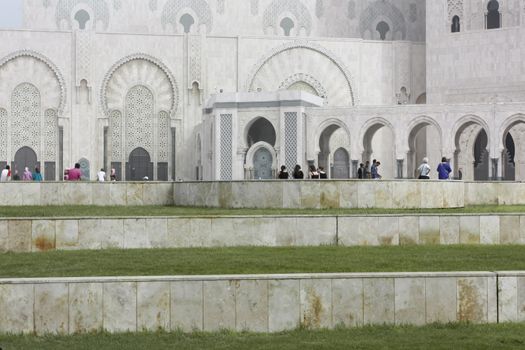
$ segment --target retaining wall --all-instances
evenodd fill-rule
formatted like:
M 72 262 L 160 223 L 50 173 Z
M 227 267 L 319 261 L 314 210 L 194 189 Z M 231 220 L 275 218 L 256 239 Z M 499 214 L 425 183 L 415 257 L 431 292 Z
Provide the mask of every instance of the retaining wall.
M 317 275 L 217 276 L 134 278 L 87 278 L 0 280 L 0 333 L 72 334 L 99 331 L 117 332 L 194 330 L 213 331 L 226 330 L 265 332 L 277 332 L 293 329 L 301 326 L 312 329 L 332 328 L 340 325 L 350 327 L 372 324 L 421 325 L 438 322 L 443 323 L 453 322 L 496 323 L 498 319 L 497 274 L 488 272 L 466 273 L 341 274 Z
M 438 215 L 332 216 L 264 216 L 222 217 L 178 217 L 114 218 L 0 219 L 0 252 L 34 252 L 51 250 L 164 248 L 262 246 L 277 247 L 331 245 L 362 246 L 428 244 L 525 244 L 525 216 L 508 214 L 504 215 Z

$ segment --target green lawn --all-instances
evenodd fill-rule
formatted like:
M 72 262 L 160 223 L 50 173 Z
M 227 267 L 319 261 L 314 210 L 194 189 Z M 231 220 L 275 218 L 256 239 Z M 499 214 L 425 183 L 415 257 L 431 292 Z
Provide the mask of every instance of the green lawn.
M 40 338 L 32 336 L 8 337 L 0 338 L 0 348 L 7 350 L 15 349 L 20 350 L 30 349 L 51 350 L 71 349 L 84 350 L 146 349 L 150 350 L 161 349 L 222 349 L 226 350 L 245 349 L 255 350 L 260 349 L 277 349 L 282 350 L 299 349 L 303 350 L 314 349 L 369 349 L 373 350 L 440 349 L 446 350 L 457 349 L 467 350 L 500 349 L 523 349 L 525 345 L 525 324 L 487 325 L 455 325 L 436 325 L 421 327 L 368 327 L 348 330 L 342 329 L 331 331 L 310 331 L 300 330 L 277 334 L 221 333 L 208 334 L 200 333 L 189 335 L 180 333 L 168 334 L 164 333 L 152 334 L 129 334 L 119 335 L 97 334 L 68 337 L 48 337 Z
M 456 214 L 469 213 L 474 214 L 497 213 L 525 213 L 525 206 L 474 206 L 456 209 L 330 209 L 230 209 L 160 206 L 119 206 L 109 207 L 87 206 L 33 206 L 11 207 L 0 207 L 0 217 L 97 217 L 120 216 L 128 217 L 145 216 L 185 216 L 262 215 L 343 215 L 378 214 Z
M 87 276 L 138 276 L 232 274 L 316 273 L 359 272 L 469 271 L 492 271 L 525 270 L 525 246 L 407 246 L 403 247 L 349 247 L 265 248 L 172 249 L 156 250 L 124 250 L 56 252 L 13 254 L 0 254 L 0 277 L 64 277 Z

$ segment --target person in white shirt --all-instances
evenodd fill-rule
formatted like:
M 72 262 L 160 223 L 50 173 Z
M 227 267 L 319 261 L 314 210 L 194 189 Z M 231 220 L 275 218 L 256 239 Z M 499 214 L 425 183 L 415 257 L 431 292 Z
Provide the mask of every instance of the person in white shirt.
M 97 174 L 97 180 L 100 182 L 105 182 L 106 172 L 105 173 L 104 169 L 101 169 Z
M 5 169 L 2 170 L 0 177 L 0 181 L 3 182 L 10 181 L 11 177 L 10 167 L 8 164 Z
M 423 162 L 419 167 L 417 170 L 419 174 L 419 179 L 426 179 L 426 180 L 430 179 L 430 176 L 429 176 L 431 169 L 429 165 L 428 164 L 429 161 L 427 157 L 425 157 L 424 159 L 423 157 Z

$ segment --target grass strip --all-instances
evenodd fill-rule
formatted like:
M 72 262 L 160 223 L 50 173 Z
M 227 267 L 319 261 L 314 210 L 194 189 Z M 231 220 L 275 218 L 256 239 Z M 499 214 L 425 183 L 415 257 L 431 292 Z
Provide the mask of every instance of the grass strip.
M 525 206 L 506 206 L 488 205 L 486 206 L 475 206 L 453 209 L 232 209 L 162 206 L 113 206 L 109 207 L 89 206 L 31 206 L 9 207 L 0 207 L 0 217 L 8 217 L 12 218 L 23 217 L 118 217 L 157 216 L 231 216 L 254 215 L 323 215 L 327 216 L 348 215 L 371 215 L 402 214 L 475 214 L 518 213 L 525 213 Z
M 496 271 L 525 270 L 525 246 L 420 246 L 374 247 L 324 247 L 280 248 L 255 247 L 251 248 L 238 247 L 233 248 L 129 250 L 81 251 L 58 251 L 42 253 L 0 254 L 0 278 L 122 276 L 198 275 L 251 274 L 310 273 L 392 272 L 479 271 Z
M 0 336 L 0 347 L 6 350 L 13 349 L 23 350 L 27 349 L 54 350 L 69 349 L 84 350 L 147 349 L 152 350 L 159 349 L 226 349 L 230 350 L 241 349 L 259 350 L 266 349 L 279 349 L 283 350 L 300 349 L 304 350 L 315 349 L 365 349 L 383 349 L 398 350 L 414 349 L 437 350 L 464 349 L 468 350 L 499 349 L 523 349 L 525 345 L 525 324 L 484 325 L 452 324 L 450 325 L 433 325 L 421 327 L 393 327 L 385 326 L 315 331 L 301 330 L 275 334 L 228 333 L 230 332 L 184 334 L 179 332 L 171 333 L 125 334 L 118 335 L 100 334 L 93 334 L 63 337 L 8 336 L 4 337 Z

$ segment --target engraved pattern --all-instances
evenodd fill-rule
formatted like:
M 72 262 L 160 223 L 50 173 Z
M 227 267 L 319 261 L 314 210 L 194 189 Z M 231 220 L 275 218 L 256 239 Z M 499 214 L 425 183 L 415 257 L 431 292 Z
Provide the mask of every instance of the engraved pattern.
M 265 11 L 263 21 L 264 26 L 263 30 L 269 27 L 273 27 L 276 32 L 279 27 L 279 23 L 276 23 L 281 20 L 282 13 L 288 12 L 292 13 L 297 21 L 298 33 L 300 28 L 305 28 L 307 35 L 310 35 L 312 27 L 312 21 L 311 16 L 307 8 L 298 0 L 291 0 L 287 1 L 279 0 L 274 0 Z
M 380 19 L 385 17 L 389 19 L 391 26 L 391 31 L 394 36 L 397 32 L 401 34 L 401 39 L 405 41 L 406 35 L 406 23 L 403 14 L 397 7 L 390 3 L 382 0 L 376 1 L 363 11 L 360 18 L 360 33 L 363 38 L 365 37 L 365 32 L 368 31 L 375 34 L 377 23 Z
M 213 17 L 209 6 L 207 2 L 203 0 L 168 0 L 164 7 L 161 19 L 162 26 L 165 30 L 168 25 L 171 25 L 175 33 L 178 31 L 180 15 L 180 11 L 186 8 L 192 9 L 198 17 L 198 25 L 205 24 L 208 34 L 211 30 L 213 25 Z
M 280 84 L 279 89 L 289 89 L 293 85 L 300 82 L 304 82 L 313 88 L 318 96 L 328 99 L 327 92 L 326 90 L 318 80 L 312 76 L 308 74 L 304 73 L 298 73 L 291 76 L 286 79 Z
M 324 5 L 323 0 L 316 0 L 316 14 L 317 18 L 321 18 L 323 16 L 324 12 Z
M 250 4 L 251 14 L 255 16 L 258 15 L 259 11 L 259 0 L 251 0 Z
M 457 15 L 458 17 L 463 18 L 463 0 L 448 0 L 448 8 L 449 20 L 451 21 L 453 17 Z
M 224 181 L 232 180 L 233 176 L 232 170 L 233 166 L 233 143 L 232 145 L 233 137 L 233 131 L 232 114 L 221 114 L 220 118 L 220 179 Z
M 117 11 L 121 9 L 122 7 L 122 0 L 113 0 L 113 8 Z
M 158 9 L 158 1 L 156 0 L 149 0 L 149 6 L 150 10 L 154 12 L 155 11 Z
M 347 13 L 347 18 L 351 20 L 355 19 L 356 15 L 356 6 L 355 2 L 356 1 L 350 0 L 348 4 Z
M 122 116 L 121 111 L 115 110 L 111 112 L 109 121 L 110 123 L 109 131 L 111 143 L 111 161 L 121 161 L 122 157 Z
M 52 109 L 45 110 L 44 127 L 44 161 L 55 161 L 57 158 L 57 150 L 58 128 L 58 121 L 56 111 Z
M 91 56 L 93 52 L 93 46 L 92 37 L 90 33 L 85 31 L 77 31 L 76 34 L 76 64 L 77 62 L 76 71 L 76 84 L 79 85 L 81 80 L 86 78 L 89 82 L 91 75 Z
M 56 22 L 57 28 L 60 28 L 60 24 L 64 19 L 68 24 L 68 28 L 72 29 L 71 17 L 71 13 L 74 8 L 79 4 L 84 4 L 90 7 L 94 13 L 94 23 L 101 21 L 106 29 L 108 28 L 110 15 L 109 14 L 109 8 L 107 4 L 104 0 L 60 0 L 56 8 Z
M 224 14 L 225 10 L 225 0 L 217 0 L 217 12 L 220 14 Z
M 17 150 L 22 147 L 27 146 L 31 148 L 38 154 L 40 154 L 41 128 L 41 104 L 40 93 L 34 85 L 27 83 L 22 83 L 14 89 L 11 99 L 11 110 L 12 116 L 11 120 L 12 140 L 12 149 Z
M 297 140 L 298 133 L 297 116 L 297 112 L 286 112 L 285 115 L 285 164 L 287 168 L 290 172 L 294 168 L 297 163 L 298 159 L 297 146 L 298 145 Z
M 200 83 L 202 78 L 201 73 L 201 40 L 200 36 L 190 36 L 189 39 L 189 73 L 188 88 L 190 89 L 192 88 L 192 84 L 196 81 Z
M 0 160 L 7 160 L 8 158 L 7 151 L 8 129 L 8 114 L 6 110 L 2 108 L 0 108 Z
M 138 85 L 130 89 L 126 97 L 126 154 L 130 154 L 135 148 L 141 147 L 145 149 L 148 153 L 153 154 L 153 129 L 154 107 L 154 101 L 153 94 L 146 86 Z
M 170 124 L 170 119 L 168 113 L 164 111 L 159 112 L 158 133 L 158 162 L 169 162 L 169 146 Z

